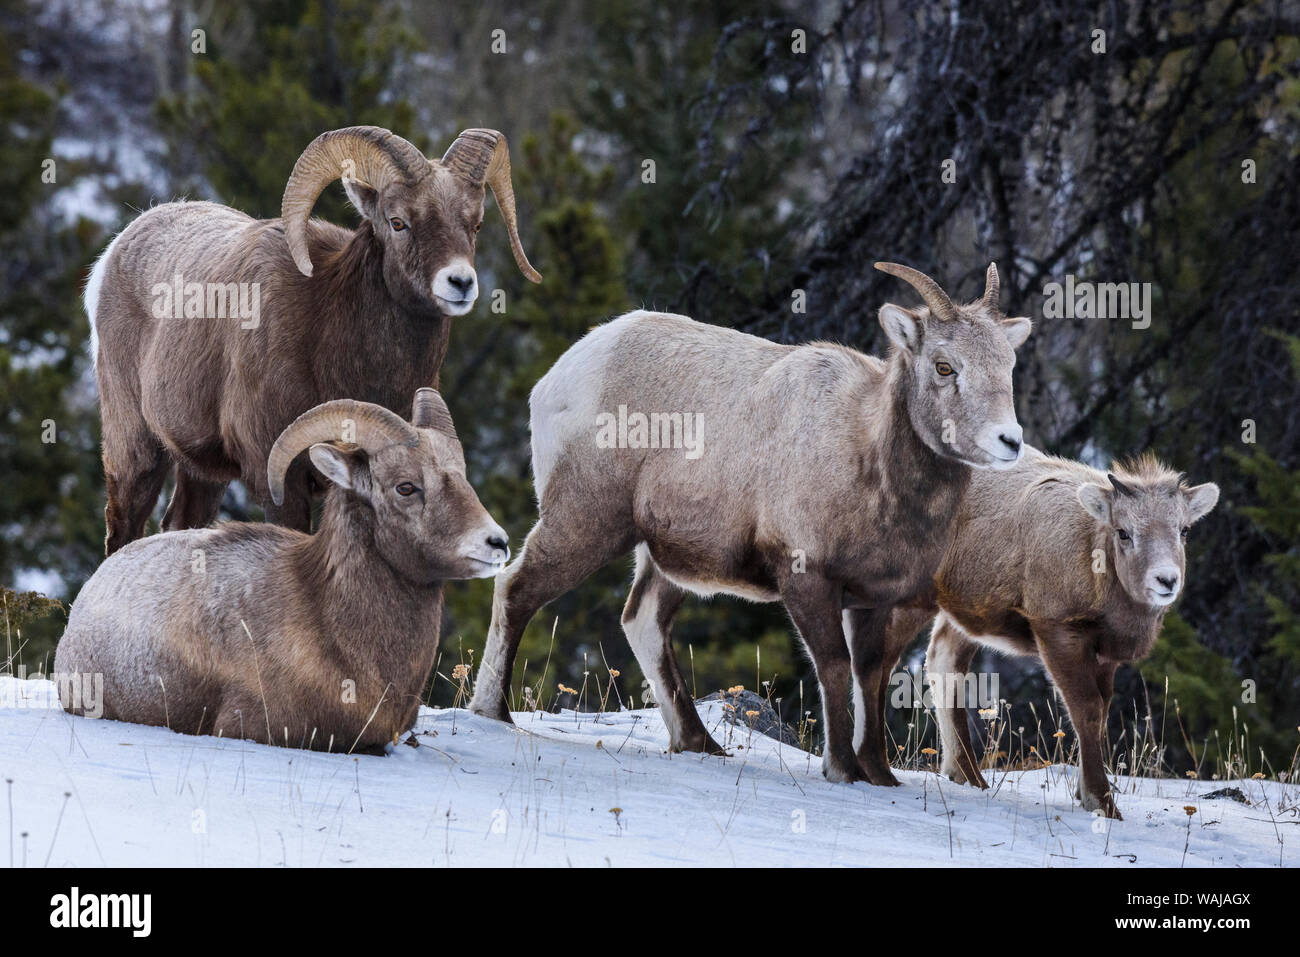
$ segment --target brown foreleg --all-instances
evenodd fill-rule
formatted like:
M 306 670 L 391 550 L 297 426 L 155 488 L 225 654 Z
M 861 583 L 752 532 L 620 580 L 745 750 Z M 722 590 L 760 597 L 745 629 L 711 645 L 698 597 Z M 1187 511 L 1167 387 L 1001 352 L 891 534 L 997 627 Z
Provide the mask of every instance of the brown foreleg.
M 1060 624 L 1035 622 L 1033 630 L 1038 649 L 1050 676 L 1063 697 L 1069 717 L 1077 735 L 1080 759 L 1078 796 L 1084 808 L 1090 811 L 1101 810 L 1107 817 L 1122 819 L 1115 805 L 1105 770 L 1102 746 L 1109 695 L 1113 683 L 1114 666 L 1099 661 L 1090 643 Z
M 823 706 L 823 727 L 825 742 L 823 753 L 823 773 L 831 781 L 855 781 L 867 779 L 865 771 L 858 763 L 853 747 L 853 727 L 849 707 L 849 694 L 853 667 L 841 620 L 841 593 L 839 588 L 823 578 L 809 574 L 791 576 L 782 589 L 782 597 L 797 629 L 812 658 L 819 683 Z
M 890 630 L 892 606 L 873 609 L 847 609 L 842 616 L 851 655 L 854 683 L 854 703 L 856 759 L 871 783 L 880 786 L 898 786 L 899 782 L 891 772 L 885 730 L 885 712 L 888 678 L 901 652 L 899 634 L 900 630 Z
M 567 592 L 615 557 L 632 548 L 634 534 L 630 526 L 621 531 L 590 522 L 566 522 L 562 533 L 552 519 L 543 516 L 530 532 L 518 556 L 495 580 L 491 623 L 470 706 L 472 712 L 510 723 L 509 688 L 516 653 L 526 625 L 543 606 Z

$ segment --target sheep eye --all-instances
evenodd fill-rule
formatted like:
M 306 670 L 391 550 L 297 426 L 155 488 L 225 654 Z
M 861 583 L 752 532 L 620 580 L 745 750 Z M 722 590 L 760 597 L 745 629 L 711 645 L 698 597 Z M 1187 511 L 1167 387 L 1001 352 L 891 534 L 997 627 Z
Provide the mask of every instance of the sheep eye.
M 482 223 L 480 220 L 473 228 L 473 232 L 477 233 L 481 230 Z
M 415 493 L 419 489 L 412 482 L 402 482 L 395 487 L 395 491 L 402 496 L 409 496 Z
M 1117 530 L 1118 535 L 1121 541 L 1127 542 L 1131 540 L 1131 536 L 1127 530 L 1121 528 Z
M 946 377 L 955 373 L 952 367 L 949 363 L 940 361 L 935 364 L 936 372 L 940 375 Z
M 396 217 L 390 218 L 390 225 L 395 232 L 401 232 L 408 228 L 406 223 L 401 219 Z
M 1181 537 L 1186 538 L 1189 531 L 1189 526 L 1185 526 L 1181 528 L 1180 533 Z

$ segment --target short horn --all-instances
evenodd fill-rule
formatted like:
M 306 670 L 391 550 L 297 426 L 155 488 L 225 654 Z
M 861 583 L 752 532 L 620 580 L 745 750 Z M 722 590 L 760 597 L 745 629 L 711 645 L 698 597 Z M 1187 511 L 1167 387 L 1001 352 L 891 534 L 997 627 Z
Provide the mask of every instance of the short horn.
M 936 318 L 945 321 L 954 321 L 957 317 L 957 311 L 950 298 L 934 280 L 919 271 L 904 265 L 888 262 L 875 262 L 876 269 L 904 280 L 915 288 Z
M 1129 486 L 1117 479 L 1115 475 L 1111 473 L 1107 473 L 1107 477 L 1110 483 L 1116 492 L 1122 495 L 1129 496 L 1133 496 L 1137 493 Z
M 360 181 L 379 191 L 393 181 L 415 182 L 428 174 L 431 165 L 422 153 L 406 140 L 385 129 L 371 126 L 358 126 L 326 132 L 317 137 L 298 158 L 285 188 L 281 213 L 290 250 L 296 265 L 304 275 L 311 276 L 313 269 L 308 249 L 307 228 L 311 211 L 324 188 L 335 180 L 346 177 Z
M 981 302 L 987 309 L 997 312 L 999 307 L 1000 283 L 998 271 L 995 262 L 990 262 L 986 274 L 986 288 Z
M 411 424 L 417 428 L 427 428 L 441 432 L 453 438 L 458 438 L 448 407 L 438 391 L 432 388 L 426 387 L 418 390 L 413 403 L 413 411 Z
M 508 145 L 505 136 L 494 129 L 465 129 L 447 150 L 440 162 L 455 174 L 480 187 L 485 184 L 492 190 L 507 227 L 511 248 L 518 267 L 525 277 L 536 284 L 543 280 L 528 260 L 519 238 Z
M 303 450 L 318 442 L 345 442 L 355 444 L 371 455 L 391 445 L 404 444 L 413 448 L 419 445 L 419 435 L 414 428 L 393 412 L 375 404 L 348 399 L 340 399 L 321 404 L 302 414 L 280 434 L 269 453 L 267 471 L 270 494 L 275 505 L 283 505 L 285 477 L 292 462 Z

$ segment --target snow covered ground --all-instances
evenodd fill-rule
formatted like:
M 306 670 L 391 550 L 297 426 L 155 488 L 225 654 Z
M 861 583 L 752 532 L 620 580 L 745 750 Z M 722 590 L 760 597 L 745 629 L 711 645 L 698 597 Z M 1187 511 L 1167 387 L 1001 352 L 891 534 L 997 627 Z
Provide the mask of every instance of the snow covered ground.
M 399 744 L 387 758 L 310 753 L 114 722 L 76 718 L 45 706 L 54 688 L 47 681 L 0 679 L 0 817 L 13 810 L 0 835 L 0 864 L 12 853 L 15 865 L 336 866 L 387 865 L 735 865 L 1180 866 L 1208 866 L 1294 866 L 1300 859 L 1300 786 L 1258 781 L 1235 782 L 1251 803 L 1201 798 L 1229 782 L 1121 778 L 1123 823 L 1095 819 L 1072 801 L 1074 771 L 1063 767 L 1020 773 L 988 772 L 991 789 L 980 793 L 932 773 L 902 772 L 900 789 L 830 784 L 821 775 L 819 758 L 759 735 L 727 734 L 719 702 L 701 708 L 714 735 L 735 748 L 729 759 L 665 753 L 666 732 L 657 712 L 516 714 L 516 729 L 457 710 L 424 711 L 417 727 L 418 749 Z

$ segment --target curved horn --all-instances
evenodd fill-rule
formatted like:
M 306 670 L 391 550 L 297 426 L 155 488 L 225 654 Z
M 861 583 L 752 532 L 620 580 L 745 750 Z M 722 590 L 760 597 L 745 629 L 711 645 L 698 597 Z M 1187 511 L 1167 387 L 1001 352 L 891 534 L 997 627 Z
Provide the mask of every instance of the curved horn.
M 1132 488 L 1118 480 L 1115 475 L 1111 473 L 1107 473 L 1107 477 L 1110 483 L 1116 492 L 1122 495 L 1128 496 L 1132 496 L 1136 494 Z
M 998 311 L 999 304 L 1000 284 L 999 276 L 995 262 L 990 262 L 986 274 L 986 288 L 982 300 L 982 305 L 994 312 Z
M 281 433 L 268 456 L 267 474 L 271 498 L 277 506 L 283 503 L 285 478 L 288 468 L 297 455 L 310 446 L 319 442 L 352 442 L 370 454 L 392 445 L 401 443 L 413 448 L 419 445 L 419 436 L 415 429 L 389 410 L 375 404 L 348 399 L 340 399 L 321 404 L 302 414 Z
M 394 180 L 417 181 L 429 172 L 430 164 L 423 154 L 407 141 L 385 129 L 371 126 L 358 126 L 326 132 L 317 137 L 299 157 L 287 182 L 282 201 L 282 214 L 288 243 L 295 263 L 304 275 L 311 276 L 313 271 L 307 245 L 307 224 L 311 211 L 324 188 L 335 180 L 345 177 L 358 180 L 378 190 Z
M 462 131 L 443 156 L 441 162 L 454 173 L 479 186 L 486 184 L 492 190 L 507 227 L 512 251 L 516 262 L 523 275 L 533 283 L 540 283 L 542 278 L 528 261 L 518 234 L 515 202 L 512 181 L 508 145 L 504 135 L 495 130 L 474 128 Z
M 413 412 L 411 424 L 417 428 L 427 428 L 442 432 L 453 438 L 458 438 L 448 407 L 438 391 L 432 388 L 426 387 L 418 390 L 413 401 Z
M 902 279 L 914 287 L 922 297 L 934 316 L 942 321 L 954 321 L 957 317 L 957 312 L 951 300 L 936 282 L 921 272 L 910 267 L 890 262 L 876 262 L 874 268 Z

